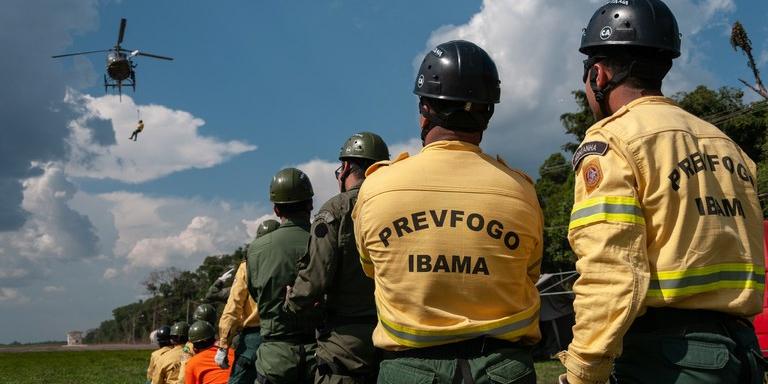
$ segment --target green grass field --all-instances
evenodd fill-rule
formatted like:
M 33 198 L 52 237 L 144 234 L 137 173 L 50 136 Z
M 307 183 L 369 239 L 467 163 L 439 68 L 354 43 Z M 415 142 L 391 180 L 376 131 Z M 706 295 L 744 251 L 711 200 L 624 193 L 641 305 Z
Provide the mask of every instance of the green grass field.
M 140 384 L 144 383 L 150 350 L 127 350 L 125 351 L 89 351 L 0 353 L 0 382 L 6 384 L 22 384 L 35 383 L 58 384 Z M 564 370 L 558 361 L 536 363 L 536 369 L 539 383 L 556 383 L 557 377 Z

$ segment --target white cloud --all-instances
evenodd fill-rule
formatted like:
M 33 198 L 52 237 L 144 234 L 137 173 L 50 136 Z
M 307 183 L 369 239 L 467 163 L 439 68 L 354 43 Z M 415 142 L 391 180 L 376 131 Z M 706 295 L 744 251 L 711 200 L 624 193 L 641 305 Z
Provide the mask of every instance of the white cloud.
M 239 141 L 222 142 L 214 138 L 199 135 L 198 130 L 205 122 L 186 111 L 174 110 L 161 105 L 136 105 L 129 96 L 123 95 L 121 100 L 113 95 L 94 97 L 70 90 L 64 100 L 81 112 L 81 116 L 70 123 L 71 134 L 69 140 L 71 156 L 66 168 L 70 175 L 97 178 L 108 178 L 135 183 L 156 179 L 174 172 L 192 168 L 207 168 L 217 165 L 238 154 L 255 150 L 256 146 Z M 94 121 L 111 121 L 111 130 L 108 143 L 96 136 L 97 129 L 93 127 Z M 135 142 L 128 139 L 137 124 L 137 109 L 146 127 Z
M 587 1 L 485 0 L 480 11 L 465 24 L 457 26 L 444 26 L 434 31 L 426 43 L 424 52 L 414 57 L 414 68 L 418 68 L 424 54 L 440 43 L 456 39 L 473 41 L 486 50 L 496 62 L 501 78 L 502 96 L 482 145 L 488 152 L 499 152 L 509 159 L 512 166 L 533 170 L 537 168 L 545 154 L 557 151 L 567 140 L 559 120 L 560 114 L 576 108 L 571 91 L 585 88 L 581 80 L 583 55 L 578 52 L 582 29 L 593 13 L 603 2 L 592 0 Z M 677 15 L 683 37 L 683 56 L 678 60 L 665 85 L 665 92 L 672 93 L 714 79 L 712 73 L 700 64 L 705 52 L 697 54 L 695 36 L 708 24 L 733 8 L 733 2 L 728 0 L 711 0 L 700 2 L 689 0 L 679 0 L 668 4 Z
M 59 165 L 53 163 L 38 164 L 42 174 L 23 181 L 23 196 L 22 207 L 29 212 L 29 218 L 19 230 L 7 232 L 0 232 L 0 284 L 10 283 L 19 284 L 31 278 L 49 273 L 52 261 L 69 261 L 92 258 L 97 256 L 98 239 L 95 233 L 95 229 L 87 217 L 70 208 L 70 202 L 77 188 L 68 179 Z
M 117 275 L 117 267 L 122 266 L 125 272 L 140 268 L 159 268 L 169 266 L 174 266 L 184 269 L 197 267 L 204 257 L 209 255 L 230 253 L 251 240 L 253 227 L 263 219 L 271 217 L 266 208 L 249 204 L 239 204 L 223 201 L 205 201 L 197 199 L 154 197 L 138 193 L 120 192 L 113 192 L 95 196 L 90 198 L 107 202 L 117 236 L 113 252 L 117 265 L 114 272 L 108 270 L 104 272 L 104 278 L 108 279 Z
M 118 271 L 114 268 L 106 268 L 102 276 L 103 279 L 108 280 L 112 279 L 118 276 Z
M 44 292 L 49 293 L 58 293 L 65 292 L 66 290 L 64 287 L 60 286 L 48 285 L 50 286 L 45 286 L 43 289 Z
M 0 303 L 5 302 L 17 302 L 21 303 L 30 302 L 29 298 L 25 296 L 16 289 L 4 287 L 0 287 Z

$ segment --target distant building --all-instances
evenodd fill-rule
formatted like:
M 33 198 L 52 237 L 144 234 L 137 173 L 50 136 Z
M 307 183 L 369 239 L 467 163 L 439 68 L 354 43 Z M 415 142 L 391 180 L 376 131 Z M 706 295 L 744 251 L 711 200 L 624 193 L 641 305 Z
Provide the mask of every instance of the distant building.
M 83 333 L 84 332 L 78 331 L 71 331 L 67 333 L 67 346 L 77 346 L 82 345 Z

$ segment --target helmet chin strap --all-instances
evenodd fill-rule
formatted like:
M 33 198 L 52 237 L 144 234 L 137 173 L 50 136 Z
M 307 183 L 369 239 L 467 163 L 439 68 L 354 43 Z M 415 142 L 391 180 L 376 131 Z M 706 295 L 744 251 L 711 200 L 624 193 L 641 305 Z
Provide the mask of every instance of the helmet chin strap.
M 596 101 L 600 108 L 600 112 L 602 116 L 597 116 L 598 120 L 612 115 L 614 113 L 610 111 L 608 100 L 609 92 L 628 78 L 632 71 L 637 61 L 632 61 L 627 69 L 616 73 L 614 75 L 602 89 L 597 84 L 597 71 L 593 69 L 589 77 L 590 87 L 593 92 Z

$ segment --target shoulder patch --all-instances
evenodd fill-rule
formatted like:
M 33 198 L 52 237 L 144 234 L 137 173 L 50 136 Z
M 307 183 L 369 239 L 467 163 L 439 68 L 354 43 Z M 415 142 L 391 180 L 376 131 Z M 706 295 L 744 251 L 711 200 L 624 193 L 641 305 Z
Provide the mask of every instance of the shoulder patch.
M 602 171 L 599 158 L 594 158 L 586 163 L 582 171 L 584 181 L 587 194 L 591 194 L 600 184 L 603 179 L 603 171 Z
M 377 162 L 372 165 L 367 169 L 365 173 L 366 177 L 373 173 L 382 167 L 388 166 L 397 162 L 405 159 L 410 156 L 408 152 L 401 152 L 395 159 L 391 160 L 386 160 Z
M 328 228 L 327 224 L 323 222 L 315 225 L 314 232 L 315 237 L 319 238 L 323 238 L 328 232 Z
M 603 156 L 607 151 L 609 146 L 606 142 L 599 141 L 584 142 L 574 153 L 572 160 L 572 165 L 574 172 L 579 164 L 586 156 L 593 155 L 598 155 Z

